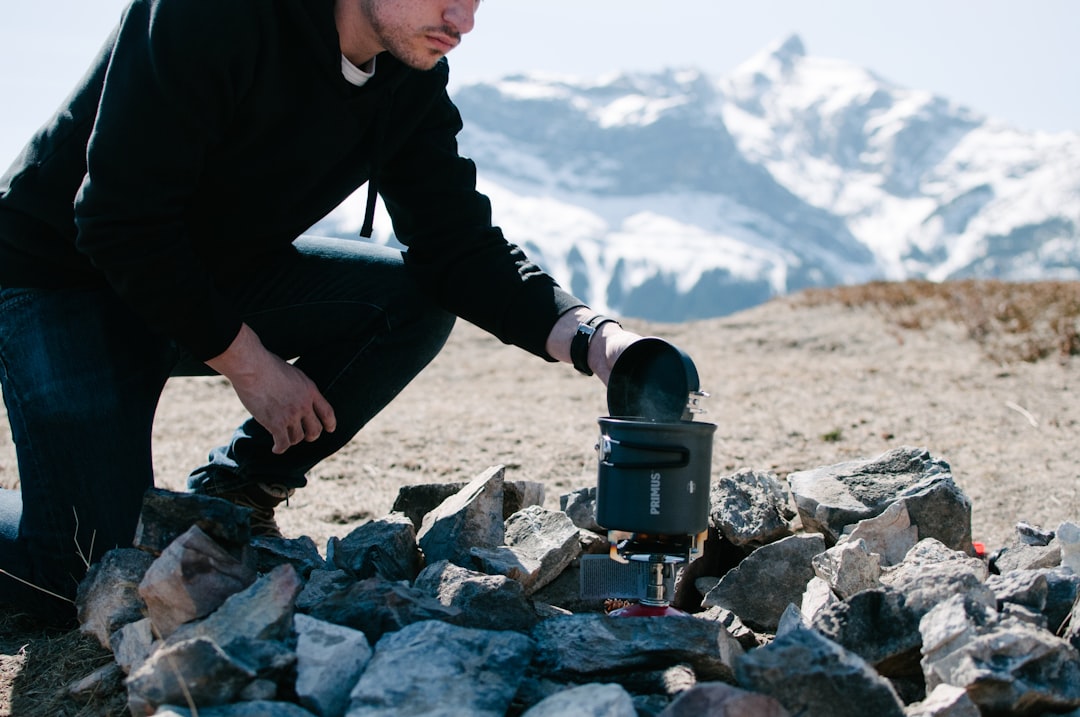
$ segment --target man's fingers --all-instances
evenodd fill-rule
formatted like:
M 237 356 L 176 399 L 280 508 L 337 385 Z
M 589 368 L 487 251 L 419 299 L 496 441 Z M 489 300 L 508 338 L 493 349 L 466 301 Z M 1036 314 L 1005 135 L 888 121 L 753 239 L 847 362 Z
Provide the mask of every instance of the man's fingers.
M 328 401 L 320 394 L 319 394 L 313 403 L 313 408 L 322 428 L 329 432 L 334 432 L 336 428 L 336 416 L 332 407 Z

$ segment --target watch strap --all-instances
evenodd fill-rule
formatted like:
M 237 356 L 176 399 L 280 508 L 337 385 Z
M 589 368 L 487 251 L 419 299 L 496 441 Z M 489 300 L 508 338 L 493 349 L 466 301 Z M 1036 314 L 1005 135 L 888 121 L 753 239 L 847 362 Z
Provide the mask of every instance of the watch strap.
M 570 345 L 570 354 L 573 365 L 576 370 L 586 376 L 592 376 L 593 372 L 588 363 L 588 353 L 592 338 L 601 325 L 608 322 L 619 323 L 614 319 L 600 314 L 596 314 L 579 324 Z

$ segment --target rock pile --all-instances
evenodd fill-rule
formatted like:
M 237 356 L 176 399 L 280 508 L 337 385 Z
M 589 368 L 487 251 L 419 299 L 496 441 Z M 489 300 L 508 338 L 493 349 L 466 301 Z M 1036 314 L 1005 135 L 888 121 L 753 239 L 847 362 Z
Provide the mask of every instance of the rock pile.
M 948 465 L 920 449 L 902 448 L 876 458 L 791 474 L 786 485 L 769 473 L 746 471 L 712 480 L 711 527 L 704 554 L 679 572 L 673 603 L 690 615 L 662 617 L 611 617 L 602 601 L 584 597 L 582 564 L 608 549 L 606 537 L 597 533 L 590 489 L 562 496 L 560 512 L 544 509 L 542 485 L 504 480 L 502 467 L 493 467 L 465 485 L 403 487 L 392 513 L 327 544 L 325 559 L 310 539 L 250 539 L 247 510 L 210 497 L 148 491 L 134 548 L 110 551 L 79 587 L 80 628 L 112 651 L 116 661 L 77 686 L 85 690 L 123 684 L 132 714 L 180 717 L 366 717 L 379 715 L 584 716 L 797 715 L 852 717 L 1080 714 L 1080 529 L 1068 522 L 1050 531 L 1020 523 L 1015 541 L 986 557 L 971 542 L 969 501 L 954 483 Z

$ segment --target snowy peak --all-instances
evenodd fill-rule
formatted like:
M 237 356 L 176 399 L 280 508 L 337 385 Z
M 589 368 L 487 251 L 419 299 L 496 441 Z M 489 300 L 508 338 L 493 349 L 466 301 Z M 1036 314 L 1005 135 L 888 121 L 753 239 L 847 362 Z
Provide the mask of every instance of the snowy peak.
M 477 162 L 482 190 L 492 197 L 496 222 L 569 289 L 598 308 L 630 316 L 674 321 L 726 314 L 799 288 L 886 278 L 990 276 L 1011 279 L 1080 278 L 1080 133 L 1022 133 L 932 93 L 901 87 L 853 63 L 810 55 L 796 34 L 764 49 L 723 78 L 692 69 L 623 74 L 592 80 L 522 74 L 460 88 L 453 96 L 465 119 L 460 149 Z M 355 231 L 345 207 L 319 228 L 339 233 Z

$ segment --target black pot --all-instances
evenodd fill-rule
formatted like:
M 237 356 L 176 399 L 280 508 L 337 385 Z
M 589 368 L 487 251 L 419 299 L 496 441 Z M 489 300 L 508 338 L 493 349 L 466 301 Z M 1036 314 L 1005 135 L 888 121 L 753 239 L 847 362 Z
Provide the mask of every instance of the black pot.
M 619 357 L 612 369 L 608 382 L 607 395 L 609 415 L 619 417 L 633 417 L 643 420 L 672 422 L 692 419 L 689 406 L 690 396 L 700 390 L 697 368 L 688 355 L 671 343 L 657 337 L 645 337 L 628 346 Z
M 634 418 L 604 417 L 599 419 L 601 434 L 598 446 L 599 460 L 597 502 L 597 522 L 606 529 L 657 535 L 692 535 L 707 531 L 710 505 L 709 495 L 713 436 L 717 425 L 704 422 L 682 421 L 668 423 L 652 420 L 644 421 Z

